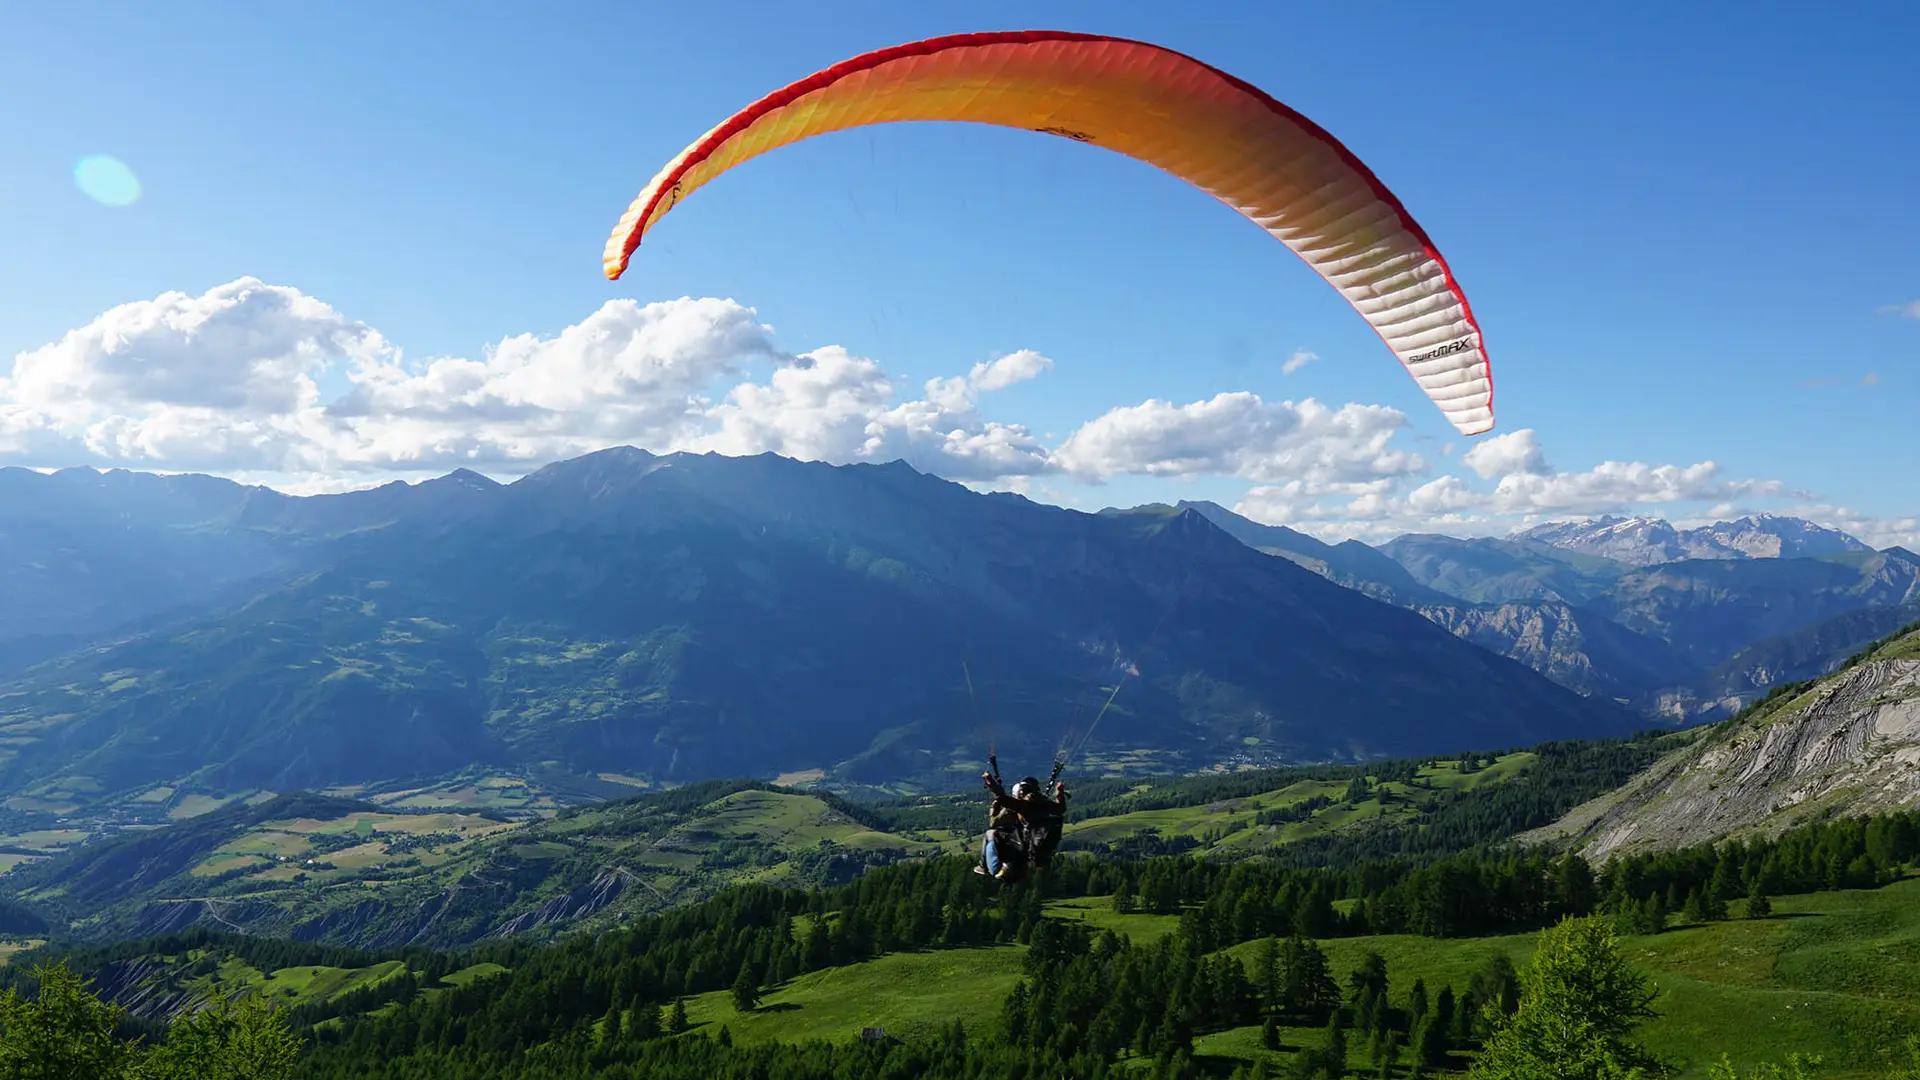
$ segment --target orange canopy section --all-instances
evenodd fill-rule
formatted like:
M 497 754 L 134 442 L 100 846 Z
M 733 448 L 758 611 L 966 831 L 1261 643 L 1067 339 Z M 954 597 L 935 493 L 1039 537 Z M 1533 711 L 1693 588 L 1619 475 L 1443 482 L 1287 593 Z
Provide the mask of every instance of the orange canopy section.
M 1180 177 L 1238 210 L 1293 250 L 1345 295 L 1459 432 L 1472 436 L 1493 428 L 1491 373 L 1479 328 L 1464 295 L 1430 238 L 1372 172 L 1327 132 L 1250 84 L 1177 52 L 1143 42 L 1069 32 L 1025 31 L 954 35 L 879 50 L 840 63 L 776 91 L 724 121 L 669 162 L 636 198 L 610 237 L 604 256 L 605 275 L 617 280 L 648 230 L 699 187 L 743 161 L 808 137 L 860 126 L 903 121 L 975 122 L 1045 132 L 1114 150 Z

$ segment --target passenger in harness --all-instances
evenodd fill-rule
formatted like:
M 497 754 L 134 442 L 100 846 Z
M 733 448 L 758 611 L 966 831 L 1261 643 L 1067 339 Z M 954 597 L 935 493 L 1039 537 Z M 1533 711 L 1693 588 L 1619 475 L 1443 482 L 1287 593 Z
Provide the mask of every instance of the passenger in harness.
M 994 795 L 989 810 L 989 828 L 982 842 L 982 861 L 974 870 L 1004 883 L 1018 883 L 1026 878 L 1031 868 L 1046 866 L 1060 841 L 1067 802 L 1066 785 L 1055 780 L 1050 797 L 1041 797 L 1039 780 L 1029 776 L 1018 782 L 1010 794 L 1003 788 L 997 775 L 997 762 L 983 776 L 984 785 Z

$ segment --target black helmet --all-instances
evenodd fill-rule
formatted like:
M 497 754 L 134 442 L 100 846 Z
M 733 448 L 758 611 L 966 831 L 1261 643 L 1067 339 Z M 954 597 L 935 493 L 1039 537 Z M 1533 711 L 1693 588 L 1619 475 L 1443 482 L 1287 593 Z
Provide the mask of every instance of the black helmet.
M 1036 777 L 1028 776 L 1023 778 L 1017 786 L 1025 786 L 1037 792 L 1040 786 L 1039 782 Z

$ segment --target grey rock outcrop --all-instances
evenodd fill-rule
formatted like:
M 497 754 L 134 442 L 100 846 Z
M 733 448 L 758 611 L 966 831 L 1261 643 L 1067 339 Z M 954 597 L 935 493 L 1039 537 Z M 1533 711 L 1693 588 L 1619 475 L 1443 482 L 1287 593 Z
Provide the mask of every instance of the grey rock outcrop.
M 1572 847 L 1596 864 L 1622 852 L 1677 848 L 1742 835 L 1775 835 L 1797 824 L 1830 816 L 1871 814 L 1920 804 L 1920 634 L 1912 634 L 1872 659 L 1849 668 L 1755 716 L 1708 730 L 1694 743 L 1668 755 L 1620 789 L 1580 807 L 1556 824 L 1520 837 L 1522 842 Z
M 609 869 L 598 874 L 588 883 L 546 902 L 503 923 L 491 933 L 490 937 L 505 938 L 557 922 L 583 918 L 602 910 L 619 898 L 627 887 L 626 872 L 618 869 Z

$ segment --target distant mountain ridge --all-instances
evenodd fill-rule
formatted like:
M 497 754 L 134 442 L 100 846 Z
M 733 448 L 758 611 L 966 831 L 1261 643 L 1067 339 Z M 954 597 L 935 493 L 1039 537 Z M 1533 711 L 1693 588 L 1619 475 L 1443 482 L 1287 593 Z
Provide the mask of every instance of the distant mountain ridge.
M 100 639 L 0 684 L 0 793 L 17 813 L 68 814 L 92 808 L 158 806 L 162 791 L 294 791 L 543 763 L 675 781 L 821 768 L 842 781 L 961 780 L 989 746 L 1045 762 L 1071 724 L 1088 719 L 1122 672 L 1138 669 L 1099 726 L 1089 753 L 1137 751 L 1167 770 L 1218 762 L 1339 759 L 1623 732 L 1635 724 L 1623 709 L 1578 697 L 1518 664 L 1475 647 L 1419 618 L 1248 548 L 1197 514 L 1164 508 L 1095 516 L 967 489 L 898 464 L 836 467 L 773 456 L 661 455 L 623 447 L 548 466 L 508 486 L 467 475 L 303 500 L 212 481 L 207 505 L 150 526 L 215 563 L 227 552 L 251 554 L 249 592 Z M 153 486 L 152 480 L 110 476 L 101 483 Z
M 1662 520 L 1613 518 L 1538 526 L 1505 539 L 1405 534 L 1375 549 L 1351 540 L 1333 546 L 1291 529 L 1254 523 L 1212 503 L 1183 503 L 1256 549 L 1284 557 L 1346 586 L 1409 609 L 1485 648 L 1519 660 L 1576 691 L 1626 702 L 1648 717 L 1677 722 L 1729 713 L 1782 679 L 1814 677 L 1920 610 L 1920 558 L 1899 547 L 1878 553 L 1846 534 L 1794 518 L 1758 515 L 1682 532 Z
M 1358 756 L 1600 733 L 1656 718 L 1674 722 L 1727 713 L 1780 679 L 1817 676 L 1920 602 L 1920 559 L 1791 519 L 1761 516 L 1684 532 L 1648 518 L 1541 526 L 1509 539 L 1406 535 L 1377 548 L 1255 523 L 1207 502 L 1086 515 L 1004 494 L 980 495 L 899 464 L 851 466 L 615 449 L 552 465 L 507 486 L 463 469 L 429 482 L 302 498 L 208 477 L 0 469 L 0 703 L 0 799 L 10 813 L 58 815 L 106 805 L 162 807 L 160 790 L 242 794 L 542 765 L 676 779 L 822 769 L 842 783 L 962 776 L 984 733 L 1043 758 L 1130 661 L 1142 671 L 1102 719 L 1101 741 L 1147 753 L 1157 767 Z M 1645 564 L 1660 543 L 1715 556 Z M 1590 700 L 1577 702 L 1486 653 L 1501 655 Z
M 1548 523 L 1515 532 L 1509 538 L 1607 558 L 1639 567 L 1692 559 L 1810 558 L 1873 551 L 1870 546 L 1843 532 L 1797 518 L 1763 513 L 1681 531 L 1661 518 L 1603 516 L 1589 521 Z

